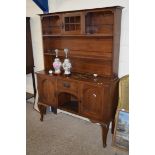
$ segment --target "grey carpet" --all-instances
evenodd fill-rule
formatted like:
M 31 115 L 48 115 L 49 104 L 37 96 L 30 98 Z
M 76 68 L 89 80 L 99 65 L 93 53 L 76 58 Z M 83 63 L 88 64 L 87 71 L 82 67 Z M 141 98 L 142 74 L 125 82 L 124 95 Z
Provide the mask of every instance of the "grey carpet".
M 27 103 L 27 117 L 26 115 L 27 121 L 26 119 L 27 125 L 27 155 L 127 155 L 129 154 L 124 152 L 116 150 L 112 147 L 111 146 L 111 141 L 112 137 L 110 132 L 109 131 L 107 142 L 107 146 L 105 149 L 102 147 L 102 143 L 101 130 L 100 126 L 96 124 L 70 116 L 66 114 L 60 113 L 56 115 L 52 113 L 47 113 L 44 118 L 44 122 L 40 122 L 40 114 L 36 111 L 33 109 L 33 105 L 29 103 Z

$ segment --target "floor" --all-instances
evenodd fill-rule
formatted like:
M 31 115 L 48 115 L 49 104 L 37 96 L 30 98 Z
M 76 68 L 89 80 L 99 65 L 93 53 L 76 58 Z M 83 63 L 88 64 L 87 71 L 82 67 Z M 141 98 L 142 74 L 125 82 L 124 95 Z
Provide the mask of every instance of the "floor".
M 42 123 L 40 120 L 40 115 L 37 111 L 33 109 L 33 104 L 28 103 L 26 104 L 27 110 L 26 122 L 27 124 L 27 136 L 26 134 L 27 140 L 27 155 L 128 155 L 128 153 L 123 151 L 114 149 L 111 145 L 111 142 L 112 136 L 110 132 L 108 133 L 107 146 L 108 147 L 104 148 L 102 146 L 101 127 L 98 125 L 78 118 L 62 113 L 60 113 L 56 115 L 50 112 L 49 112 L 45 115 L 44 120 Z

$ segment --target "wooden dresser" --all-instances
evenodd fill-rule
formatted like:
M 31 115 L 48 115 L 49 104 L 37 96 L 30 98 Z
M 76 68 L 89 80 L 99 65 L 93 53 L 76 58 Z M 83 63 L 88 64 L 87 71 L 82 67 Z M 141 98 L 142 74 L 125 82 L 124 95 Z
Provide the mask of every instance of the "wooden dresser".
M 122 7 L 118 6 L 113 7 L 102 8 L 63 12 L 59 12 L 41 15 L 43 47 L 44 62 L 45 70 L 37 73 L 38 90 L 39 98 L 38 103 L 41 115 L 41 121 L 43 121 L 43 116 L 46 112 L 46 107 L 51 106 L 53 112 L 56 113 L 58 108 L 75 114 L 89 118 L 92 122 L 96 122 L 100 123 L 102 128 L 103 146 L 104 148 L 106 145 L 106 140 L 110 122 L 112 122 L 112 134 L 114 127 L 114 118 L 118 101 L 118 73 L 119 53 L 120 39 L 121 17 Z M 63 72 L 59 75 L 49 74 L 48 71 L 53 68 L 53 63 L 55 56 L 55 49 L 59 49 L 59 57 L 62 63 L 66 55 L 63 52 L 64 47 L 69 49 L 69 58 L 72 64 L 72 74 L 68 77 L 64 76 Z M 98 76 L 94 78 L 93 74 L 98 74 Z

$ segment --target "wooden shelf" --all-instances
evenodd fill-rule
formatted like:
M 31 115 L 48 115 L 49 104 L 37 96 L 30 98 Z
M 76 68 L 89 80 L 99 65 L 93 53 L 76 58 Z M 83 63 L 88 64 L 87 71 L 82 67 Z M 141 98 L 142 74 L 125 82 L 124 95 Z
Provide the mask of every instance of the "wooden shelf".
M 73 35 L 69 35 L 55 34 L 50 34 L 52 35 L 48 34 L 49 35 L 44 34 L 41 36 L 46 37 L 113 37 L 113 34 L 83 34 L 77 35 L 79 34 Z
M 98 56 L 100 57 L 94 56 L 95 57 L 91 56 L 88 56 L 90 55 L 86 56 L 74 55 L 69 55 L 69 58 L 75 58 L 84 59 L 88 59 L 101 60 L 108 61 L 112 61 L 112 59 L 110 58 L 104 57 Z M 55 54 L 53 53 L 45 53 L 43 54 L 49 56 L 47 55 L 51 56 L 54 56 L 55 58 Z M 59 53 L 59 57 L 62 58 L 63 57 L 64 59 L 65 55 L 60 55 Z
M 76 101 L 73 101 L 66 103 L 60 106 L 57 107 L 62 110 L 63 110 L 76 114 L 78 114 L 78 102 Z
M 49 25 L 48 28 L 62 28 L 62 26 L 60 25 Z
M 73 22 L 71 23 L 65 23 L 65 25 L 74 24 L 80 24 L 82 23 L 78 23 L 74 22 L 76 23 Z

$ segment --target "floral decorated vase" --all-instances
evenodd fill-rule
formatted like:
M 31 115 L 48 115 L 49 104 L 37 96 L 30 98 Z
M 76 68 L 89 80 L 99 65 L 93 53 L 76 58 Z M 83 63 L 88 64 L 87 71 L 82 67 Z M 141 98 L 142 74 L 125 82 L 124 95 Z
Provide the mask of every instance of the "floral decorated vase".
M 60 74 L 61 72 L 61 68 L 62 64 L 59 58 L 58 57 L 58 49 L 55 50 L 56 54 L 56 58 L 55 58 L 53 63 L 53 67 L 55 71 L 53 72 L 56 74 Z

